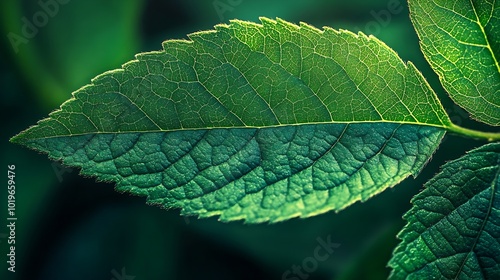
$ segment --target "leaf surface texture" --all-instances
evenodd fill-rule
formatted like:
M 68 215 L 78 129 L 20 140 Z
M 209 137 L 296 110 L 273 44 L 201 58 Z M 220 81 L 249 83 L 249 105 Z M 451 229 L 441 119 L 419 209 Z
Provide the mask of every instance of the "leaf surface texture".
M 439 279 L 498 279 L 500 275 L 500 212 L 500 143 L 495 143 L 483 146 L 470 152 L 461 158 L 444 165 L 442 171 L 427 183 L 424 191 L 417 195 L 412 201 L 414 207 L 403 217 L 409 222 L 398 236 L 403 240 L 401 244 L 397 247 L 389 264 L 393 269 L 390 279 L 427 279 L 430 275 L 442 277 Z
M 477 120 L 496 126 L 500 125 L 500 1 L 492 0 L 411 0 L 409 4 L 411 19 L 420 38 L 421 48 L 430 65 L 439 76 L 443 86 L 454 101 L 468 111 Z
M 339 210 L 359 200 L 365 200 L 411 175 L 416 175 L 437 148 L 446 128 L 452 124 L 431 88 L 411 63 L 406 64 L 388 47 L 373 37 L 325 28 L 320 30 L 305 24 L 296 25 L 280 20 L 262 19 L 262 24 L 238 21 L 216 26 L 215 30 L 189 34 L 190 40 L 171 40 L 164 42 L 162 51 L 139 54 L 121 69 L 107 72 L 95 78 L 92 83 L 75 92 L 74 96 L 46 119 L 15 137 L 13 141 L 47 153 L 51 158 L 62 160 L 65 164 L 82 168 L 82 174 L 117 183 L 117 189 L 148 197 L 148 202 L 166 207 L 180 207 L 184 213 L 205 216 L 219 215 L 222 220 L 244 219 L 248 222 L 278 221 L 298 216 L 305 217 L 331 210 Z

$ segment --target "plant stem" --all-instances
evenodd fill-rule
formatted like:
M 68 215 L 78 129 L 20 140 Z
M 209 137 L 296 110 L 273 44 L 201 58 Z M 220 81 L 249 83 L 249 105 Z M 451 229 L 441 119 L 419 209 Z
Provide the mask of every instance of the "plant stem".
M 484 139 L 490 142 L 500 140 L 500 132 L 496 133 L 492 132 L 486 132 L 474 130 L 466 128 L 453 124 L 450 126 L 446 128 L 451 132 L 456 133 L 460 135 L 467 136 L 471 138 L 480 139 Z

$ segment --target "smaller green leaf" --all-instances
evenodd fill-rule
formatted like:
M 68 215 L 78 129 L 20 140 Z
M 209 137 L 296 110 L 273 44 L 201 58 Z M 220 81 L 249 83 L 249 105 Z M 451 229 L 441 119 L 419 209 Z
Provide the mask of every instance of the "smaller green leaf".
M 409 222 L 398 236 L 403 241 L 396 249 L 389 264 L 393 269 L 390 279 L 427 279 L 431 276 L 441 279 L 500 279 L 500 190 L 500 143 L 493 143 L 476 149 L 459 159 L 445 164 L 442 171 L 426 184 L 426 189 L 412 200 L 414 207 L 403 217 Z
M 456 103 L 465 109 L 476 119 L 491 125 L 500 125 L 500 1 L 490 0 L 458 0 L 454 1 L 442 0 L 417 0 L 409 2 L 410 16 L 421 41 L 421 48 L 427 60 L 440 77 L 441 83 Z

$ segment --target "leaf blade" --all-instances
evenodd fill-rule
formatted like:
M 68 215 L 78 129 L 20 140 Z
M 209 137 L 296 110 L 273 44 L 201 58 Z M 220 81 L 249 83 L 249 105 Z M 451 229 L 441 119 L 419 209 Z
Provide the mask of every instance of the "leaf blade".
M 363 201 L 411 175 L 416 175 L 437 148 L 446 128 L 451 126 L 449 119 L 431 88 L 411 63 L 406 64 L 388 47 L 373 37 L 326 28 L 322 31 L 305 24 L 298 26 L 279 20 L 275 21 L 262 18 L 262 25 L 239 21 L 217 26 L 216 30 L 190 34 L 190 40 L 173 40 L 164 42 L 164 51 L 140 54 L 121 69 L 108 72 L 93 79 L 91 84 L 74 93 L 74 97 L 45 119 L 11 140 L 47 153 L 54 159 L 61 159 L 68 165 L 82 167 L 82 173 L 117 183 L 120 190 L 148 196 L 150 201 L 169 207 L 182 207 L 185 214 L 195 214 L 203 216 L 220 215 L 223 220 L 245 219 L 249 222 L 277 221 L 296 216 L 308 216 L 331 210 L 340 210 L 359 200 Z M 122 139 L 117 142 L 127 146 L 137 140 L 124 140 L 119 137 L 142 138 L 133 153 L 141 156 L 104 164 L 101 157 L 115 153 L 117 158 L 127 152 L 105 139 L 112 136 Z M 317 157 L 322 149 L 334 167 L 324 165 L 321 178 L 299 173 L 312 172 L 310 167 L 295 169 L 306 163 L 313 165 L 323 160 Z M 261 198 L 249 195 L 245 200 L 250 210 L 228 210 L 226 206 L 239 195 L 260 192 Z M 180 138 L 166 150 L 151 150 L 159 145 L 156 138 L 171 139 L 173 134 Z M 219 170 L 206 162 L 217 163 L 222 158 L 231 159 L 231 150 L 239 160 Z M 186 157 L 178 158 L 178 168 L 169 169 L 167 155 L 183 154 L 190 151 Z M 197 139 L 206 147 L 192 155 L 190 142 Z M 305 142 L 291 154 L 284 153 L 293 145 L 293 140 Z M 330 141 L 336 135 L 342 140 L 351 139 L 341 147 Z M 251 134 L 266 135 L 275 142 L 268 143 L 265 136 L 248 139 Z M 342 133 L 338 130 L 356 131 L 357 138 Z M 344 158 L 337 159 L 331 156 L 343 150 Z M 307 140 L 315 131 L 324 136 Z M 287 188 L 297 195 L 282 195 Z M 212 148 L 207 142 L 218 147 L 214 157 Z M 231 133 L 242 132 L 248 133 L 237 137 Z M 364 156 L 381 150 L 372 158 Z M 393 150 L 389 155 L 382 154 L 386 149 Z M 235 142 L 228 144 L 223 135 Z M 242 143 L 254 143 L 249 146 L 237 146 Z M 316 143 L 313 147 L 309 147 L 308 140 Z M 91 139 L 104 139 L 91 144 Z M 126 165 L 118 172 L 117 165 Z M 359 165 L 356 169 L 349 160 Z M 150 150 L 154 156 L 143 153 Z M 294 188 L 288 183 L 295 180 Z M 245 173 L 249 166 L 255 168 Z M 247 181 L 239 182 L 241 176 Z M 395 163 L 391 156 L 399 159 Z M 322 180 L 330 184 L 327 188 Z M 262 182 L 270 184 L 264 188 Z
M 466 0 L 452 1 L 424 0 L 426 1 L 409 1 L 410 14 L 414 26 L 420 39 L 421 49 L 430 65 L 439 76 L 443 86 L 454 101 L 469 112 L 473 118 L 491 125 L 500 126 L 500 31 L 500 5 L 498 1 L 470 1 Z
M 379 124 L 330 124 L 289 126 L 277 128 L 243 128 L 230 130 L 218 129 L 174 132 L 105 134 L 88 135 L 64 139 L 50 138 L 32 142 L 32 147 L 48 153 L 52 159 L 63 159 L 65 164 L 81 168 L 82 175 L 96 176 L 100 180 L 117 182 L 117 190 L 148 196 L 148 202 L 166 207 L 182 208 L 184 214 L 205 217 L 219 215 L 221 220 L 228 221 L 244 218 L 248 222 L 278 221 L 298 216 L 306 217 L 332 210 L 338 211 L 357 201 L 364 201 L 387 188 L 396 184 L 411 174 L 416 175 L 429 159 L 445 133 L 439 128 L 383 123 Z
M 297 26 L 281 20 L 275 21 L 263 18 L 262 25 L 240 21 L 232 21 L 231 25 L 218 25 L 215 31 L 193 33 L 189 37 L 194 41 L 174 40 L 164 42 L 164 51 L 138 54 L 135 60 L 125 64 L 123 68 L 104 73 L 92 80 L 92 84 L 84 87 L 74 93 L 74 98 L 64 103 L 58 111 L 52 113 L 48 119 L 25 133 L 26 138 L 36 138 L 39 128 L 47 127 L 53 130 L 52 134 L 42 133 L 41 137 L 61 136 L 79 133 L 129 131 L 170 131 L 184 129 L 228 127 L 263 127 L 288 124 L 383 121 L 448 127 L 451 123 L 439 100 L 413 64 L 404 64 L 395 52 L 374 37 L 326 28 L 322 32 L 305 24 Z M 276 52 L 289 57 L 280 65 L 277 61 Z M 386 78 L 377 71 L 385 72 L 390 71 Z M 255 101 L 245 98 L 250 94 Z M 299 63 L 308 63 L 306 68 Z M 282 42 L 276 43 L 283 36 Z
M 400 279 L 426 277 L 430 275 L 439 275 L 447 279 L 457 279 L 462 277 L 477 279 L 493 279 L 500 275 L 500 259 L 497 254 L 500 247 L 500 236 L 498 232 L 498 225 L 500 204 L 498 199 L 500 182 L 500 144 L 494 142 L 471 151 L 461 158 L 444 165 L 441 172 L 428 182 L 425 189 L 412 200 L 414 207 L 403 217 L 409 222 L 398 236 L 402 241 L 395 250 L 389 265 L 393 268 L 390 279 Z

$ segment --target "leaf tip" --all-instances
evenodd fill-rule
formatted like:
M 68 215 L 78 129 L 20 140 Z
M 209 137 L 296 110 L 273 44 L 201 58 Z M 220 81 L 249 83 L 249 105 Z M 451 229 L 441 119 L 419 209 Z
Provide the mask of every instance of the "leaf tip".
M 30 127 L 20 132 L 9 139 L 9 141 L 10 143 L 20 145 L 27 146 L 27 143 L 30 139 L 30 135 L 33 128 L 37 127 L 37 125 L 33 125 L 35 126 L 30 126 Z
M 9 139 L 9 142 L 15 144 L 22 144 L 23 142 L 22 135 L 23 133 L 22 132 L 14 136 Z

